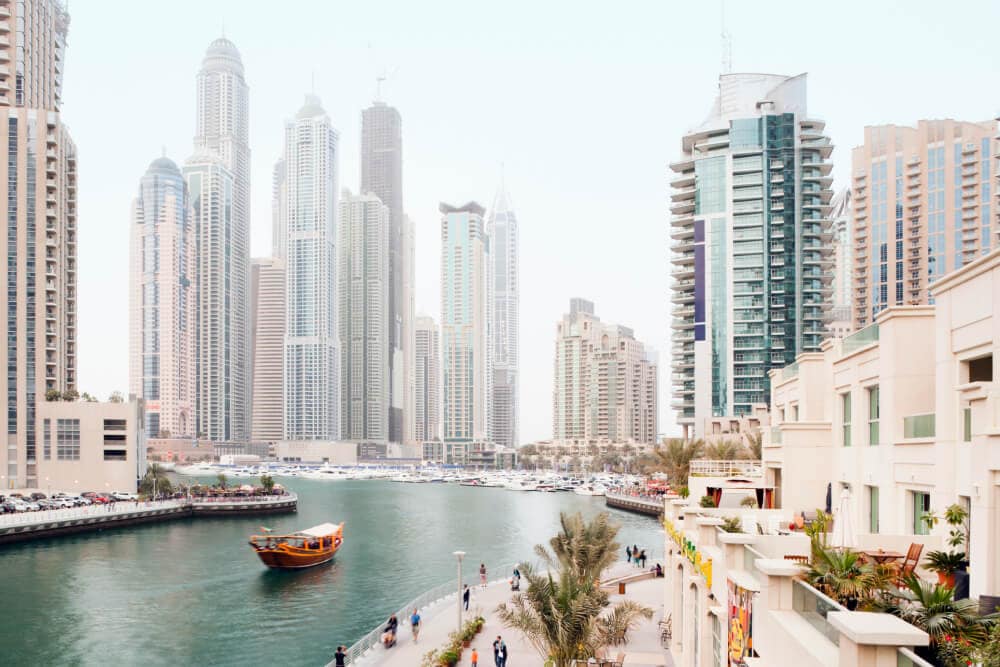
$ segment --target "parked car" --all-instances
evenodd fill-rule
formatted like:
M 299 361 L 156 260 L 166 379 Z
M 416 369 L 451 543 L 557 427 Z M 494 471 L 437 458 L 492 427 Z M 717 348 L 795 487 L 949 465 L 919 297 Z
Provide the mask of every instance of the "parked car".
M 120 501 L 134 501 L 138 500 L 138 496 L 136 494 L 124 492 L 115 491 L 111 493 L 111 497 L 115 500 Z
M 47 498 L 46 494 L 39 492 L 35 492 L 30 495 L 31 500 L 37 501 L 38 500 L 46 499 Z
M 57 499 L 69 503 L 67 506 L 76 507 L 86 505 L 90 505 L 91 501 L 79 495 L 64 493 L 58 493 L 53 496 L 53 499 Z

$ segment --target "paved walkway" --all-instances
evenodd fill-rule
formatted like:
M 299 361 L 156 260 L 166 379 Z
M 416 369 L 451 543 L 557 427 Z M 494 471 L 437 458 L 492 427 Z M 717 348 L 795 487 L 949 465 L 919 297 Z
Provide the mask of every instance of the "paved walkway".
M 442 647 L 448 640 L 448 635 L 457 627 L 456 595 L 421 610 L 422 628 L 418 643 L 414 643 L 407 619 L 401 623 L 398 642 L 395 647 L 388 649 L 377 647 L 355 664 L 367 667 L 416 667 L 421 665 L 425 653 Z M 479 649 L 480 667 L 493 667 L 492 643 L 498 634 L 502 636 L 509 650 L 508 667 L 537 667 L 543 662 L 537 652 L 519 631 L 505 628 L 494 611 L 499 604 L 510 599 L 512 593 L 506 580 L 490 582 L 485 590 L 478 586 L 473 591 L 468 612 L 463 612 L 463 621 L 480 614 L 486 619 L 483 629 L 471 645 Z M 664 582 L 662 578 L 627 584 L 625 597 L 642 603 L 654 609 L 653 619 L 642 623 L 630 636 L 630 641 L 624 652 L 650 652 L 667 656 L 667 665 L 674 665 L 668 653 L 660 644 L 657 624 L 663 614 Z M 619 563 L 611 568 L 604 579 L 637 571 L 624 563 Z M 471 664 L 471 648 L 464 651 L 460 665 L 467 666 Z M 616 594 L 610 595 L 612 604 L 624 598 Z

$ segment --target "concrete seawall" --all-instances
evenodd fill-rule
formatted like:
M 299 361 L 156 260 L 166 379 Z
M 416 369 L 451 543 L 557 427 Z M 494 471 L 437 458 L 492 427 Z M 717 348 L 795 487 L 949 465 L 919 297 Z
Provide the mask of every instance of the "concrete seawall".
M 664 510 L 664 505 L 662 501 L 658 502 L 637 497 L 607 493 L 605 497 L 606 506 L 656 517 L 662 517 Z
M 261 499 L 233 498 L 221 500 L 209 499 L 173 500 L 152 502 L 116 503 L 114 509 L 107 506 L 92 506 L 69 509 L 0 516 L 0 545 L 11 543 L 86 532 L 95 532 L 140 524 L 204 516 L 243 516 L 297 511 L 297 497 L 294 493 Z

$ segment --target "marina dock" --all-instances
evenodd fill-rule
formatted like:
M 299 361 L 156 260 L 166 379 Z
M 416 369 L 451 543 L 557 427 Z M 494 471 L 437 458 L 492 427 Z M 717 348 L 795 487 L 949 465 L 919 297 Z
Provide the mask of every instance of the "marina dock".
M 204 516 L 226 516 L 266 514 L 297 511 L 297 494 L 287 493 L 281 496 L 188 498 L 142 502 L 118 502 L 113 505 L 95 505 L 67 509 L 0 515 L 0 545 L 4 544 L 71 534 L 103 530 L 146 523 Z
M 618 494 L 608 492 L 605 496 L 606 506 L 656 517 L 662 517 L 664 510 L 664 505 L 663 501 L 657 501 L 641 497 Z

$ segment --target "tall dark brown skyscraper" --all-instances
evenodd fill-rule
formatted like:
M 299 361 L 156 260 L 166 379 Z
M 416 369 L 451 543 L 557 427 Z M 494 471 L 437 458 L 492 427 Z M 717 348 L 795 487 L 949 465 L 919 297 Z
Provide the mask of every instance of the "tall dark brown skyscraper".
M 404 305 L 411 286 L 406 278 L 407 272 L 404 266 L 404 218 L 402 198 L 402 153 L 401 120 L 399 111 L 379 100 L 362 112 L 361 173 L 361 194 L 373 193 L 389 208 L 390 217 L 389 232 L 389 385 L 389 441 L 400 442 L 407 438 L 404 433 L 404 408 L 408 403 L 412 393 L 407 388 L 408 374 L 404 354 L 412 354 L 412 345 L 404 342 L 412 340 L 412 323 Z

